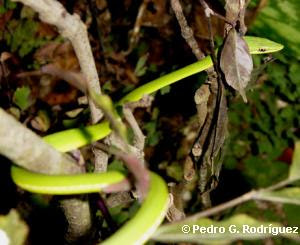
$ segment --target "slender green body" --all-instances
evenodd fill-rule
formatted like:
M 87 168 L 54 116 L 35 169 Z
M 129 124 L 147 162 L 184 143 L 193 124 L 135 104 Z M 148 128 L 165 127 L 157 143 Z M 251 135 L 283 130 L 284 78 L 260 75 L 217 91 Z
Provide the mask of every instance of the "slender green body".
M 101 174 L 94 174 L 52 176 L 34 173 L 27 171 L 17 167 L 12 167 L 11 172 L 12 177 L 15 183 L 26 190 L 37 193 L 62 195 L 98 192 L 107 186 L 124 180 L 125 176 L 118 172 L 109 172 Z M 150 189 L 148 195 L 136 215 L 111 237 L 102 244 L 141 244 L 148 240 L 151 235 L 163 220 L 167 210 L 168 204 L 168 193 L 166 183 L 157 175 L 151 172 Z M 72 150 L 101 139 L 108 135 L 111 131 L 108 122 L 104 122 L 99 124 L 87 127 L 67 130 L 47 136 L 43 139 L 58 150 L 64 152 Z M 182 79 L 212 67 L 212 62 L 209 56 L 202 60 L 170 73 L 139 87 L 128 94 L 119 101 L 116 105 L 121 105 L 141 99 L 146 94 L 150 94 L 164 87 Z M 245 37 L 250 49 L 250 53 L 255 54 L 269 53 L 281 50 L 283 46 L 274 42 L 262 38 L 250 37 Z
M 111 130 L 107 121 L 105 122 L 85 127 L 66 130 L 46 136 L 45 135 L 44 139 L 47 143 L 55 147 L 58 151 L 65 152 L 78 148 L 96 141 L 105 137 L 110 134 Z
M 211 67 L 212 66 L 212 62 L 210 56 L 206 57 L 200 61 L 194 63 L 175 71 L 165 75 L 135 89 L 131 92 L 122 98 L 118 104 L 124 104 L 128 102 L 132 102 L 140 100 L 145 94 L 150 94 L 162 88 L 178 81 L 189 76 L 193 75 L 197 73 L 205 70 Z
M 119 172 L 113 171 L 102 173 L 89 173 L 74 175 L 48 175 L 36 173 L 14 166 L 13 166 L 11 170 L 11 174 L 12 178 L 17 185 L 26 190 L 31 192 L 43 194 L 61 195 L 72 194 L 94 193 L 98 193 L 102 190 L 110 185 L 115 184 L 125 179 L 125 176 Z
M 161 177 L 156 174 L 151 172 L 150 175 L 151 178 L 150 183 L 150 189 L 148 194 L 145 200 L 140 208 L 134 217 L 129 221 L 120 229 L 112 236 L 102 243 L 107 245 L 134 244 L 142 244 L 147 241 L 164 219 L 166 213 L 169 205 L 168 192 L 167 187 L 164 181 Z
M 124 175 L 118 172 L 114 171 L 103 173 L 88 173 L 81 175 L 46 175 L 35 173 L 13 166 L 11 170 L 12 179 L 17 185 L 26 190 L 34 193 L 58 195 L 66 195 L 99 192 L 106 187 L 112 184 L 115 184 L 125 179 Z M 161 177 L 154 173 L 150 173 L 150 189 L 148 194 L 141 207 L 135 215 L 134 218 L 129 221 L 119 230 L 116 233 L 101 244 L 113 245 L 126 244 L 142 244 L 150 238 L 150 237 L 163 220 L 167 211 L 169 201 L 168 200 L 168 192 L 166 184 Z
M 71 129 L 56 133 L 45 137 L 46 142 L 50 144 L 55 143 L 58 147 L 59 150 L 65 151 L 69 151 L 75 148 L 77 148 L 101 139 L 110 134 L 111 130 L 107 121 L 96 125 L 83 128 Z M 213 66 L 210 56 L 207 56 L 202 60 L 165 75 L 135 89 L 131 92 L 123 97 L 116 105 L 122 105 L 128 102 L 132 102 L 137 101 L 147 94 L 150 94 L 164 87 L 187 77 L 203 71 Z M 260 54 L 276 52 L 284 48 L 282 45 L 263 38 L 246 36 L 245 39 L 248 44 L 249 48 L 251 54 Z

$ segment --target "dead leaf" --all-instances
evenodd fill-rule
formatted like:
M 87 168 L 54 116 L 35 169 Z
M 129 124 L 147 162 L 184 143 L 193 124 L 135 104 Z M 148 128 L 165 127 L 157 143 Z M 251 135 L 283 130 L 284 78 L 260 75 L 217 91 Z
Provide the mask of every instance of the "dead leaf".
M 34 59 L 40 64 L 45 64 L 49 62 L 52 62 L 55 54 L 55 50 L 59 48 L 58 47 L 63 44 L 61 44 L 57 42 L 49 42 L 37 50 L 34 55 Z
M 38 115 L 33 118 L 30 123 L 31 123 L 31 126 L 35 129 L 42 132 L 46 132 L 50 127 L 50 119 L 46 111 L 42 110 L 39 110 L 38 113 Z
M 252 58 L 249 52 L 249 49 L 245 41 L 237 32 L 233 27 L 229 32 L 224 45 L 221 55 L 220 66 L 225 76 L 226 81 L 229 85 L 240 93 L 246 103 L 247 100 L 244 89 L 245 89 L 251 77 L 251 73 L 253 69 L 253 63 Z
M 37 50 L 34 55 L 34 59 L 41 65 L 52 63 L 61 68 L 67 70 L 79 71 L 79 64 L 76 55 L 70 42 L 67 41 L 63 43 L 52 42 L 48 43 Z
M 69 90 L 64 93 L 62 92 L 52 92 L 48 94 L 42 98 L 41 99 L 47 103 L 52 106 L 57 105 L 66 104 L 75 102 L 78 96 L 78 90 L 74 88 L 71 87 Z
M 78 116 L 84 109 L 82 108 L 76 108 L 78 109 L 71 110 L 66 112 L 65 114 L 70 118 L 74 118 Z
M 5 28 L 7 25 L 9 21 L 13 15 L 14 10 L 13 12 L 13 10 L 8 10 L 8 11 L 0 15 L 0 29 L 1 31 L 5 30 Z
M 166 25 L 170 20 L 171 19 L 167 9 L 168 5 L 167 6 L 167 1 L 155 0 L 149 0 L 143 17 L 142 25 L 144 26 L 157 27 L 161 27 Z
M 9 59 L 12 58 L 12 54 L 7 52 L 2 52 L 0 56 L 0 62 L 4 62 Z

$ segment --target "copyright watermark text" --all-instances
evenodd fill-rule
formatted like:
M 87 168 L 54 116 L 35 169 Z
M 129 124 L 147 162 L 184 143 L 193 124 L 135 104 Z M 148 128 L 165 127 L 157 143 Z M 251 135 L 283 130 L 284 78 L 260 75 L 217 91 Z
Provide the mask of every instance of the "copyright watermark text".
M 284 227 L 274 226 L 271 224 L 267 226 L 262 225 L 258 226 L 253 226 L 245 225 L 239 226 L 235 225 L 231 225 L 227 227 L 223 226 L 216 226 L 212 225 L 208 226 L 190 225 L 184 225 L 180 228 L 184 234 L 194 234 L 198 233 L 203 234 L 211 234 L 224 233 L 228 232 L 234 234 L 239 234 L 237 233 L 246 234 L 269 234 L 273 235 L 286 234 L 299 234 L 299 227 Z

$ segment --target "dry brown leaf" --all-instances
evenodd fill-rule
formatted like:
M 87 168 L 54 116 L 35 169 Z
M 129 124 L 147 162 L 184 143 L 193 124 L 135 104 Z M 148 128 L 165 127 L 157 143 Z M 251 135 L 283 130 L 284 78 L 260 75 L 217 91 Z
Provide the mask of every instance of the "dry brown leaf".
M 251 77 L 251 73 L 253 69 L 253 63 L 252 58 L 249 52 L 249 49 L 245 41 L 237 32 L 233 27 L 229 32 L 224 45 L 221 55 L 220 66 L 225 76 L 226 81 L 228 85 L 229 85 L 240 93 L 246 103 L 247 100 L 244 89 L 245 89 Z

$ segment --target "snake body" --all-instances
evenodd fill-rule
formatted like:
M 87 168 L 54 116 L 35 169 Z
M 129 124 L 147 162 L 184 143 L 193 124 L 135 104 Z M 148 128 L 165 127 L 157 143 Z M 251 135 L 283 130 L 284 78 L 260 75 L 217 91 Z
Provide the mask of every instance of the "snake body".
M 55 176 L 46 175 L 30 172 L 19 167 L 13 166 L 11 172 L 13 181 L 22 188 L 29 191 L 44 194 L 64 195 L 97 192 L 110 185 L 124 180 L 125 176 L 118 172 L 112 171 L 100 174 L 90 173 L 79 175 L 63 175 Z M 163 220 L 167 211 L 168 203 L 168 193 L 166 184 L 161 177 L 151 171 L 150 176 L 150 189 L 148 194 L 135 216 L 102 244 L 141 244 L 148 240 Z M 71 129 L 49 135 L 43 138 L 45 141 L 57 149 L 58 151 L 65 152 L 72 150 L 101 139 L 110 134 L 111 130 L 107 121 L 98 124 L 82 128 Z M 137 88 L 122 98 L 116 105 L 122 105 L 128 102 L 137 101 L 147 94 L 150 94 L 164 87 L 182 79 L 207 69 L 213 65 L 210 56 L 208 56 L 201 60 L 163 76 Z M 247 43 L 251 54 L 259 54 L 276 52 L 282 49 L 282 45 L 263 38 L 253 37 L 244 37 Z
M 15 166 L 14 165 L 11 169 L 12 178 L 17 185 L 26 190 L 31 192 L 43 194 L 64 195 L 78 194 L 98 192 L 112 184 L 116 184 L 125 179 L 125 176 L 119 172 L 115 171 L 111 171 L 104 173 L 89 173 L 77 175 L 47 175 L 31 172 Z M 113 245 L 128 244 L 142 244 L 146 242 L 163 220 L 167 211 L 169 202 L 167 186 L 163 179 L 158 175 L 150 171 L 150 189 L 146 198 L 140 208 L 135 215 L 133 219 L 129 220 L 124 226 L 101 244 Z

